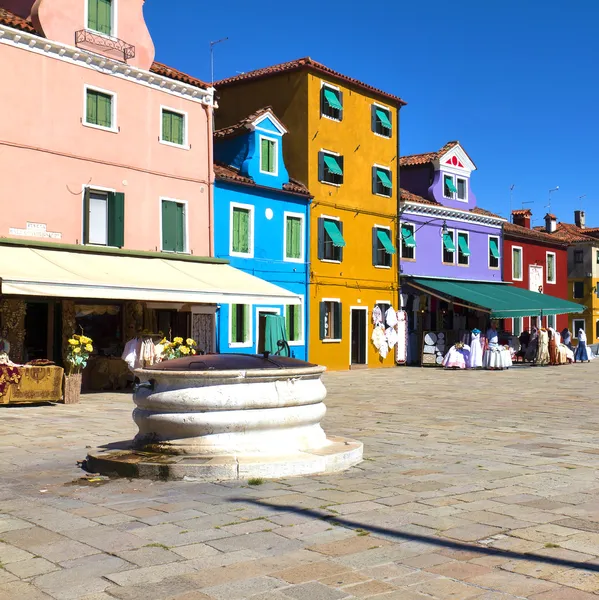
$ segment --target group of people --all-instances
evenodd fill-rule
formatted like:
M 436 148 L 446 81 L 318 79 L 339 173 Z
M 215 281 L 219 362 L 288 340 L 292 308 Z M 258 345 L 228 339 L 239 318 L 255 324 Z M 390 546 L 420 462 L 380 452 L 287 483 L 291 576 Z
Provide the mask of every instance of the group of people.
M 572 336 L 567 327 L 561 333 L 550 327 L 538 329 L 534 326 L 531 333 L 525 331 L 519 336 L 520 349 L 517 355 L 523 359 L 538 365 L 556 365 L 579 362 L 589 362 L 590 358 L 585 331 L 581 327 L 577 333 L 578 344 L 575 350 L 572 345 Z
M 459 342 L 452 346 L 443 359 L 442 366 L 446 368 L 461 369 L 485 368 L 492 369 L 500 369 L 509 368 L 512 364 L 510 353 L 504 347 L 499 345 L 498 333 L 494 322 L 487 332 L 485 339 L 481 338 L 481 331 L 477 328 L 471 331 L 470 338 L 470 343 Z

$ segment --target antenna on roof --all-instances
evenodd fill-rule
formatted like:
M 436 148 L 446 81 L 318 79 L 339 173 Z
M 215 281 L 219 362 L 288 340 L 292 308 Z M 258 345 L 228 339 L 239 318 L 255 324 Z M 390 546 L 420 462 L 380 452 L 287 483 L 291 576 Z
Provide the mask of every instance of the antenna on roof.
M 551 209 L 551 194 L 554 192 L 559 190 L 559 186 L 557 186 L 554 188 L 549 190 L 548 195 L 548 205 L 545 206 L 545 208 L 547 208 L 550 213 Z
M 510 187 L 510 208 L 509 221 L 510 223 L 513 222 L 512 210 L 513 190 L 515 186 L 515 184 L 512 184 Z
M 216 41 L 211 41 L 210 44 L 210 51 L 211 73 L 211 85 L 215 84 L 214 83 L 214 46 L 218 44 L 228 40 L 230 38 L 226 37 L 220 39 Z
M 580 203 L 580 210 L 582 210 L 583 206 L 582 199 L 586 197 L 586 194 L 579 196 L 578 199 Z

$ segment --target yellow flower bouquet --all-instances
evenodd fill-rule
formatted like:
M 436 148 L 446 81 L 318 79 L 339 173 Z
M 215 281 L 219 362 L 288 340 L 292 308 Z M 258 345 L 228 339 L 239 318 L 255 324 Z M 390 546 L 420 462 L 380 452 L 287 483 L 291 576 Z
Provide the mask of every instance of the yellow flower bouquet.
M 86 367 L 91 353 L 93 352 L 93 343 L 92 339 L 83 335 L 74 334 L 68 341 L 68 346 L 65 358 L 68 375 L 79 373 Z
M 179 358 L 197 354 L 196 348 L 197 344 L 192 338 L 188 338 L 185 340 L 181 337 L 175 337 L 172 342 L 168 341 L 165 337 L 161 342 L 164 348 L 163 351 L 162 360 L 167 360 Z

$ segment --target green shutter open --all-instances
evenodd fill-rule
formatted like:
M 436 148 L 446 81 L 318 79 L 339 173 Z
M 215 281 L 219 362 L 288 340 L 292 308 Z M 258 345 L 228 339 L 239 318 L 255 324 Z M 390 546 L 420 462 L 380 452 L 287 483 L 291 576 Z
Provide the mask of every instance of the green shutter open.
M 416 247 L 416 243 L 412 233 L 409 228 L 401 227 L 401 235 L 404 245 L 408 248 L 412 248 Z
M 175 252 L 184 252 L 185 248 L 185 208 L 184 204 L 177 203 L 173 203 L 175 206 L 175 212 L 176 218 L 175 225 L 176 237 Z
M 392 183 L 389 177 L 389 175 L 387 171 L 381 169 L 377 169 L 376 171 L 377 177 L 385 188 L 390 189 L 392 188 Z
M 87 90 L 86 99 L 86 122 L 92 124 L 97 124 L 98 117 L 97 110 L 97 94 L 91 90 Z
M 84 190 L 83 199 L 83 244 L 89 244 L 89 218 L 90 196 L 90 188 L 86 187 Z
M 237 305 L 231 303 L 230 307 L 231 329 L 231 342 L 237 342 Z
M 497 241 L 495 239 L 489 239 L 490 251 L 493 258 L 499 259 L 500 257 Z
M 457 193 L 457 190 L 453 181 L 452 177 L 448 176 L 445 176 L 445 184 L 452 193 Z
M 335 247 L 345 247 L 346 243 L 339 229 L 337 224 L 333 221 L 324 220 L 324 228 L 330 237 Z
M 391 122 L 388 115 L 385 111 L 380 109 L 376 109 L 375 112 L 376 115 L 384 128 L 391 129 L 392 127 Z
M 183 116 L 175 113 L 171 113 L 172 142 L 179 145 L 183 145 L 184 140 L 183 129 Z
M 342 105 L 337 95 L 333 90 L 325 88 L 324 93 L 325 98 L 330 107 L 338 110 L 342 110 Z
M 471 255 L 466 238 L 463 236 L 458 234 L 458 243 L 460 251 L 461 251 L 462 255 L 467 257 Z
M 335 175 L 343 175 L 343 172 L 337 160 L 334 156 L 325 154 L 323 158 L 325 164 L 331 173 Z
M 378 229 L 377 232 L 377 236 L 379 240 L 382 244 L 387 254 L 395 254 L 396 252 L 395 248 L 394 248 L 392 243 L 386 230 Z
M 447 234 L 443 234 L 443 244 L 446 250 L 450 252 L 455 252 L 455 246 L 453 241 L 451 235 L 446 233 Z
M 162 140 L 164 141 L 171 142 L 172 139 L 171 114 L 173 114 L 168 111 L 163 110 L 162 115 Z
M 108 246 L 119 247 L 119 248 L 124 246 L 124 203 L 125 197 L 124 193 L 111 193 L 108 194 L 108 231 L 107 242 Z
M 175 252 L 176 248 L 177 235 L 176 228 L 176 206 L 174 202 L 163 200 L 162 203 L 162 248 L 164 251 Z

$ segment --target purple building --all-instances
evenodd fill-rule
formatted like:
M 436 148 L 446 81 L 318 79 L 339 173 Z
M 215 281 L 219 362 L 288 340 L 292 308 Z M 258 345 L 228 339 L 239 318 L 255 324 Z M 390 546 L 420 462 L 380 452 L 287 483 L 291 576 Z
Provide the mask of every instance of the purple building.
M 453 140 L 436 152 L 407 156 L 400 158 L 401 176 L 401 208 L 400 212 L 401 240 L 400 261 L 402 302 L 408 314 L 410 340 L 408 355 L 409 362 L 418 363 L 424 355 L 423 338 L 426 332 L 444 332 L 445 345 L 453 343 L 477 326 L 485 332 L 491 312 L 478 309 L 471 303 L 458 301 L 455 294 L 445 294 L 447 289 L 457 289 L 454 283 L 500 283 L 502 279 L 502 227 L 505 219 L 478 207 L 471 185 L 471 175 L 476 166 L 458 142 Z M 431 362 L 439 356 L 430 355 L 424 362 Z

